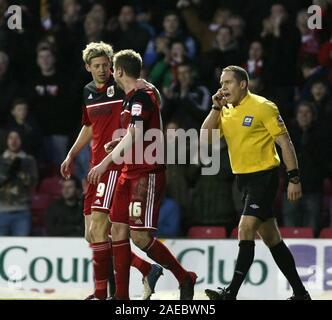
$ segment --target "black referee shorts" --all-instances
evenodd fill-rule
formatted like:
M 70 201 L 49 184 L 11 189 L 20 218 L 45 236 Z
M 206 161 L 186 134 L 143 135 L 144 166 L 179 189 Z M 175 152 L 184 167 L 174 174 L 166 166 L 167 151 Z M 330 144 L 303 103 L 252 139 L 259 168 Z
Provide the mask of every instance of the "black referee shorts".
M 236 176 L 236 179 L 239 190 L 243 193 L 242 201 L 244 202 L 244 208 L 242 214 L 245 215 L 254 216 L 261 219 L 263 222 L 275 216 L 273 210 L 273 206 L 276 195 L 278 190 L 279 182 L 278 167 L 269 170 L 246 174 L 240 174 Z

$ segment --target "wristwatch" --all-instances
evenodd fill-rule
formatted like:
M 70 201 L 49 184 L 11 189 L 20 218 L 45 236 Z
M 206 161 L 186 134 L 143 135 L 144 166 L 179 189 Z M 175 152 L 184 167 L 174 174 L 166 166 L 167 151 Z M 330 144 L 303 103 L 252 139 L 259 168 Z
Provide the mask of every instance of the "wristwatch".
M 212 104 L 212 109 L 213 109 L 220 112 L 221 111 L 221 107 L 220 107 L 213 105 Z
M 299 184 L 300 182 L 300 177 L 299 176 L 295 176 L 291 178 L 290 177 L 289 182 L 295 184 Z
M 296 184 L 300 183 L 300 176 L 299 169 L 294 169 L 287 172 L 288 177 L 288 181 L 294 184 Z

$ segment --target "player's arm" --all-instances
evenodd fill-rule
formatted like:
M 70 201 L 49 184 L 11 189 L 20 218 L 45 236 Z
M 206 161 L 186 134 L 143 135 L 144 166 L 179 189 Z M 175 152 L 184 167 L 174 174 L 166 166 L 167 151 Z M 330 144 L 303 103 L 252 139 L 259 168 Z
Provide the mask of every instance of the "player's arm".
M 109 142 L 104 145 L 104 149 L 106 153 L 111 153 L 113 150 L 122 139 L 122 138 L 123 137 L 119 138 L 113 140 Z
M 149 82 L 144 79 L 140 78 L 142 79 L 138 79 L 136 84 L 137 88 L 137 89 L 150 88 L 153 92 L 156 98 L 157 98 L 158 104 L 160 106 L 162 102 L 162 100 L 161 95 L 159 91 L 153 84 Z
M 288 200 L 293 201 L 298 200 L 302 195 L 302 190 L 300 181 L 298 163 L 294 146 L 288 133 L 287 132 L 280 135 L 275 138 L 276 143 L 279 145 L 282 151 L 282 156 L 284 164 L 285 164 L 288 175 L 289 180 L 288 187 Z
M 138 127 L 129 127 L 126 134 L 116 146 L 110 154 L 109 154 L 104 158 L 102 162 L 104 162 L 106 167 L 110 165 L 111 163 L 116 162 L 119 160 L 122 154 L 126 154 L 127 150 L 131 149 L 136 140 L 142 135 L 142 131 L 143 130 Z
M 154 94 L 157 99 L 159 107 L 161 105 L 162 101 L 161 95 L 159 91 L 153 84 L 148 82 L 148 83 Z
M 125 136 L 121 140 L 115 147 L 112 152 L 107 155 L 98 165 L 91 169 L 88 175 L 88 181 L 93 184 L 97 184 L 100 180 L 101 177 L 111 163 L 116 162 L 119 160 L 122 154 L 126 154 L 127 151 L 132 148 L 132 146 L 135 142 L 135 141 L 141 137 L 143 132 L 142 128 L 136 127 L 129 127 Z
M 63 162 L 60 170 L 63 177 L 67 179 L 69 178 L 71 174 L 72 164 L 74 159 L 77 155 L 82 149 L 85 146 L 89 143 L 92 137 L 92 130 L 91 126 L 83 125 L 83 126 L 75 142 L 72 147 L 69 151 L 67 155 L 65 160 Z
M 208 130 L 208 136 L 209 142 L 211 142 L 212 136 L 212 130 L 214 129 L 218 129 L 220 125 L 220 116 L 222 108 L 222 107 L 226 105 L 226 100 L 224 99 L 220 88 L 215 95 L 212 96 L 212 100 L 213 104 L 210 112 L 204 121 L 201 127 L 201 131 L 202 130 Z M 202 131 L 201 132 L 202 135 Z

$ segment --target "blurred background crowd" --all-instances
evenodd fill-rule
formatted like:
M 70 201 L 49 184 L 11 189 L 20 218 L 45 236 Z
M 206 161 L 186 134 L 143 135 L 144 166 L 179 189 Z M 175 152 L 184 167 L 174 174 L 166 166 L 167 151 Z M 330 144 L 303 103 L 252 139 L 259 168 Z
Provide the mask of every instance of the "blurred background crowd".
M 312 227 L 316 238 L 324 227 L 332 226 L 332 137 L 332 3 L 328 0 L 287 0 L 283 1 L 263 0 L 152 0 L 59 0 L 19 1 L 0 0 L 0 236 L 10 235 L 21 236 L 83 236 L 82 197 L 86 183 L 85 179 L 89 165 L 89 147 L 85 148 L 76 160 L 74 178 L 63 182 L 59 175 L 59 167 L 80 129 L 81 123 L 82 91 L 85 84 L 91 81 L 90 74 L 85 71 L 81 56 L 82 49 L 91 41 L 102 41 L 112 44 L 115 50 L 130 48 L 139 52 L 145 61 L 142 76 L 157 86 L 163 96 L 162 113 L 165 128 L 199 129 L 211 106 L 211 96 L 218 89 L 221 69 L 230 64 L 243 66 L 250 75 L 249 89 L 253 93 L 266 96 L 277 104 L 286 123 L 295 146 L 300 167 L 304 194 L 302 199 L 294 204 L 285 201 L 286 182 L 284 169 L 280 170 L 281 183 L 275 207 L 280 226 Z M 215 176 L 202 176 L 199 165 L 169 164 L 167 172 L 168 179 L 167 190 L 160 213 L 159 236 L 186 237 L 189 228 L 193 226 L 225 226 L 228 236 L 237 224 L 242 207 L 241 197 L 238 193 L 230 167 L 226 144 L 221 141 L 221 171 Z M 322 29 L 311 30 L 308 26 L 308 7 L 313 4 L 319 5 L 322 11 Z M 9 6 L 14 4 L 21 7 L 23 15 L 22 29 L 8 29 Z

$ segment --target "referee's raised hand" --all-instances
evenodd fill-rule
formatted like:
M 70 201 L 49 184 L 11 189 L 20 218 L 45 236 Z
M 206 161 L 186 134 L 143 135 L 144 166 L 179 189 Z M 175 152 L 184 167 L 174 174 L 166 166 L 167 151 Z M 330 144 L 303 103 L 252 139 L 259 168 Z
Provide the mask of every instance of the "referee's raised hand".
M 212 97 L 212 101 L 213 105 L 221 108 L 227 104 L 227 102 L 223 94 L 221 89 L 219 89 Z

